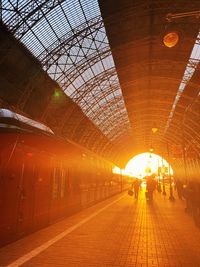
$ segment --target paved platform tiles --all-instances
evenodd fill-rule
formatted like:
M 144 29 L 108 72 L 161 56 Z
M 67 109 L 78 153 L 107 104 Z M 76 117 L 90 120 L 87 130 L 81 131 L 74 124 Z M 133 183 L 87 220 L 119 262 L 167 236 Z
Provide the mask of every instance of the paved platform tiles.
M 138 201 L 126 194 L 119 195 L 96 205 L 36 233 L 5 247 L 0 250 L 0 266 L 55 267 L 109 267 L 113 266 L 140 267 L 200 267 L 200 230 L 195 226 L 191 217 L 184 213 L 184 201 L 177 200 L 173 203 L 161 194 L 157 193 L 155 194 L 153 203 L 148 203 L 144 196 L 144 191 L 141 191 Z

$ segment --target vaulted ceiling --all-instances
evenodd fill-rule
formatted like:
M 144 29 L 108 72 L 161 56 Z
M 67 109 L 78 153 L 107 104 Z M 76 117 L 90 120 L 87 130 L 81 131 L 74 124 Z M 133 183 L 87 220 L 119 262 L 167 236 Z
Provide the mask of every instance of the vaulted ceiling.
M 199 143 L 200 139 L 199 132 L 199 123 L 200 107 L 198 95 L 200 78 L 199 67 L 200 54 L 194 57 L 191 53 L 196 42 L 196 53 L 199 53 L 199 33 L 200 19 L 196 15 L 186 16 L 192 11 L 200 11 L 200 1 L 194 1 L 174 1 L 128 1 L 100 0 L 100 6 L 120 83 L 132 128 L 133 144 L 134 149 L 139 151 L 143 150 L 148 151 L 149 147 L 153 146 L 156 151 L 162 152 L 167 143 L 175 146 L 183 144 L 183 141 L 189 145 L 193 142 Z M 177 45 L 171 48 L 166 47 L 162 41 L 164 35 L 169 29 L 178 31 L 180 39 Z M 176 14 L 180 17 L 168 20 L 168 14 Z M 159 131 L 153 135 L 152 128 L 157 127 Z M 184 90 L 179 86 L 184 84 Z M 193 76 L 188 74 L 194 71 Z
M 0 99 L 2 107 L 9 106 L 17 110 L 45 123 L 59 135 L 69 138 L 104 156 L 121 165 L 125 164 L 128 159 L 135 154 L 147 151 L 153 146 L 155 153 L 165 155 L 169 146 L 171 151 L 179 150 L 183 147 L 194 150 L 198 158 L 200 151 L 200 126 L 199 122 L 200 110 L 199 90 L 200 78 L 199 66 L 200 54 L 199 49 L 200 1 L 177 1 L 167 0 L 163 1 L 145 0 L 103 0 L 95 1 L 83 0 L 31 1 L 20 1 L 2 0 L 1 15 L 3 25 L 1 31 L 2 40 L 1 47 L 2 58 L 1 63 L 1 74 L 6 71 L 6 76 L 2 78 Z M 162 41 L 163 34 L 170 28 L 178 32 L 180 37 L 177 45 L 171 48 L 166 47 Z M 64 102 L 60 100 L 52 104 L 52 98 L 56 91 L 61 92 L 64 97 Z M 9 41 L 10 46 L 16 50 L 10 49 L 5 37 L 10 35 L 19 40 L 13 45 L 14 39 Z M 6 95 L 5 86 L 9 86 L 10 90 Z M 42 96 L 43 101 L 38 100 L 38 95 Z M 153 133 L 152 128 L 157 128 L 157 132 Z M 24 50 L 23 58 L 19 55 Z M 5 25 L 10 33 L 6 33 Z

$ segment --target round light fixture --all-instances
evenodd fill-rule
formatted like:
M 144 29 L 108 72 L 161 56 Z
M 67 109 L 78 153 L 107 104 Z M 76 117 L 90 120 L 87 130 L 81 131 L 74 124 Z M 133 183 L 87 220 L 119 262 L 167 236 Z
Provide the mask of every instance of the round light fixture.
M 171 32 L 167 32 L 163 37 L 163 42 L 166 47 L 171 48 L 173 47 L 178 43 L 179 39 L 179 34 L 175 31 L 169 31 Z

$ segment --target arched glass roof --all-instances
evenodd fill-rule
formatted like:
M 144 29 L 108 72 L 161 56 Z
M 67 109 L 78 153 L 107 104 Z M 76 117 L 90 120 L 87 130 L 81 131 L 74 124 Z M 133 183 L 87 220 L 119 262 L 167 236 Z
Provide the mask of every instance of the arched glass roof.
M 83 111 L 109 139 L 114 141 L 125 132 L 130 132 L 130 124 L 123 98 L 111 51 L 106 34 L 97 0 L 30 0 L 2 0 L 1 16 L 3 21 L 14 35 L 19 40 L 24 44 L 41 63 L 43 68 L 49 75 L 54 80 L 58 83 L 65 93 L 69 96 L 81 107 Z

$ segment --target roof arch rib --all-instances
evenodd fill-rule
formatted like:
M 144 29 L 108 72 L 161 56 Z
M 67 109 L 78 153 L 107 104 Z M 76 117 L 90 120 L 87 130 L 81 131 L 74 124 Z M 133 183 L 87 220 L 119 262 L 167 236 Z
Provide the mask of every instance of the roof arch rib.
M 113 123 L 115 129 L 119 128 L 118 129 L 115 134 L 115 137 L 119 135 L 121 131 L 127 130 L 128 131 L 130 130 L 128 126 L 129 124 L 128 118 L 126 112 L 123 99 L 119 92 L 120 88 L 116 74 L 115 68 L 111 68 L 100 73 L 84 84 L 71 96 L 75 102 L 81 106 L 85 114 L 105 133 L 110 137 L 110 132 L 113 128 Z M 118 114 L 117 120 L 116 118 L 116 114 Z M 110 127 L 112 129 L 109 131 Z
M 3 9 L 8 11 L 5 20 L 5 22 L 8 22 L 7 26 L 8 26 L 12 33 L 19 39 L 23 38 L 24 35 L 42 19 L 53 9 L 60 5 L 65 0 L 46 0 L 40 1 L 38 4 L 38 1 L 24 1 L 24 3 L 17 1 L 14 2 L 10 0 L 5 1 L 3 0 Z M 8 2 L 5 5 L 4 2 Z
M 128 155 L 141 151 L 148 151 L 151 146 L 162 154 L 166 152 L 166 145 L 191 146 L 200 142 L 199 129 L 199 123 L 200 44 L 199 19 L 195 16 L 180 17 L 170 22 L 166 19 L 168 14 L 182 14 L 200 9 L 200 0 L 183 0 L 180 5 L 179 1 L 167 0 L 152 1 L 144 0 L 139 1 L 93 0 L 1 0 L 0 9 L 1 25 L 14 41 L 13 47 L 18 45 L 25 50 L 23 54 L 16 47 L 17 54 L 11 49 L 4 53 L 8 46 L 5 37 L 1 51 L 5 67 L 1 68 L 6 90 L 2 90 L 4 99 L 32 117 L 40 118 L 60 136 L 67 138 L 101 154 L 114 155 L 118 158 L 124 157 L 123 162 Z M 168 48 L 163 44 L 163 37 L 165 33 L 172 26 L 180 35 L 179 42 L 174 47 Z M 157 133 L 151 133 L 154 126 L 158 129 Z M 27 54 L 32 58 L 27 60 Z M 196 145 L 199 152 L 200 145 Z M 21 77 L 15 73 L 21 73 Z M 30 64 L 34 61 L 35 65 Z
M 71 28 L 69 32 L 65 33 L 64 35 L 59 38 L 42 52 L 39 56 L 38 54 L 38 59 L 40 60 L 43 65 L 47 65 L 47 68 L 51 66 L 51 64 L 54 64 L 61 55 L 67 51 L 72 47 L 76 46 L 76 45 L 80 46 L 80 42 L 86 38 L 91 38 L 92 33 L 96 33 L 101 30 L 104 26 L 102 19 L 99 15 L 96 17 L 91 19 L 81 24 L 74 28 Z M 54 59 L 54 56 L 58 56 L 56 57 Z
M 85 114 L 104 135 L 110 141 L 115 145 L 115 140 L 127 132 L 131 135 L 131 128 L 127 112 L 114 63 L 103 20 L 100 11 L 98 1 L 82 0 L 18 0 L 14 1 L 8 0 L 2 0 L 2 21 L 17 39 L 37 58 L 45 72 L 49 75 L 52 80 L 56 81 L 65 93 L 68 96 L 79 106 Z M 89 127 L 86 131 L 82 131 L 82 136 L 78 136 L 77 130 L 75 131 L 74 138 L 89 142 L 88 135 L 91 133 Z M 62 121 L 59 132 L 64 133 L 66 130 L 65 123 L 68 123 L 67 119 L 61 118 Z M 80 120 L 74 128 L 78 129 L 84 123 Z M 63 112 L 57 113 L 60 117 Z M 101 150 L 107 150 L 106 147 Z

